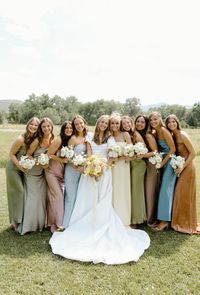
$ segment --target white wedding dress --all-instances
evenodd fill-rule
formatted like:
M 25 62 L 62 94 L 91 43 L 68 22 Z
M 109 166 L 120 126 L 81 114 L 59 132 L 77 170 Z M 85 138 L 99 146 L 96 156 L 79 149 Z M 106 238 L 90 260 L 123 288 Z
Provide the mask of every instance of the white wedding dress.
M 53 253 L 69 259 L 88 262 L 111 264 L 121 264 L 133 261 L 137 261 L 144 252 L 150 245 L 150 239 L 148 235 L 145 231 L 132 229 L 124 226 L 114 210 L 112 204 L 112 176 L 111 169 L 107 169 L 97 182 L 93 177 L 82 175 L 79 184 L 75 206 L 70 220 L 69 227 L 62 232 L 55 232 L 49 242 L 52 248 Z M 109 138 L 108 143 L 98 145 L 91 141 L 92 153 L 100 155 L 102 157 L 106 157 L 109 145 L 115 144 L 113 138 Z

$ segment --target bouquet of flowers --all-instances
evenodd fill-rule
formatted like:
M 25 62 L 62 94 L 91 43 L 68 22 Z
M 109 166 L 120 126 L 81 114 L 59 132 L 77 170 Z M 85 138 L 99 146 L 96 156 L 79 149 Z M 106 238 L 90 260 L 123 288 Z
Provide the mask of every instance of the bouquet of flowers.
M 119 145 L 114 145 L 116 146 L 111 146 L 108 151 L 108 157 L 111 158 L 117 158 L 123 155 L 122 147 Z
M 27 156 L 23 156 L 23 155 L 20 157 L 19 164 L 22 168 L 27 169 L 27 170 L 32 169 L 35 164 L 36 160 L 34 159 L 29 159 L 29 157 Z
M 154 154 L 155 155 L 149 158 L 149 162 L 153 164 L 154 166 L 155 164 L 156 169 L 159 169 L 160 167 L 160 165 L 162 161 L 162 153 L 160 153 L 156 151 L 155 150 Z
M 49 158 L 47 154 L 42 153 L 38 156 L 37 161 L 37 165 L 40 165 L 38 164 L 43 165 L 48 165 L 49 163 Z
M 104 159 L 100 159 L 97 155 L 91 155 L 87 160 L 85 166 L 84 174 L 87 175 L 94 176 L 96 180 L 103 172 L 103 168 L 105 167 L 105 163 L 106 164 Z
M 138 143 L 134 144 L 134 151 L 136 155 L 146 154 L 148 151 L 149 150 L 145 147 L 144 143 L 140 142 L 136 142 Z
M 180 156 L 172 155 L 171 158 L 170 165 L 171 165 L 173 169 L 182 168 L 185 162 L 185 159 L 184 158 Z
M 74 156 L 71 160 L 71 164 L 72 163 L 76 166 L 84 166 L 86 163 L 86 155 L 83 153 L 77 155 L 76 153 Z
M 125 143 L 122 147 L 123 151 L 123 155 L 127 157 L 133 157 L 135 155 L 135 151 L 134 146 L 133 144 L 129 144 Z
M 72 146 L 68 147 L 67 146 L 63 146 L 61 149 L 60 154 L 61 157 L 65 157 L 69 159 L 72 159 L 74 155 L 74 149 L 73 151 Z

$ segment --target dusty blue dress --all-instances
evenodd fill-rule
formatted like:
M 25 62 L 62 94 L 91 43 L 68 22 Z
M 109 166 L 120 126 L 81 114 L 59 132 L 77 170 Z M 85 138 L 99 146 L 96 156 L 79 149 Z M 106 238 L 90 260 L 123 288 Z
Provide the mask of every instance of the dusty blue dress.
M 75 204 L 78 186 L 81 174 L 72 167 L 70 165 L 66 165 L 65 167 L 64 180 L 65 189 L 64 190 L 64 212 L 63 223 L 63 227 L 68 227 L 72 212 Z M 74 147 L 75 154 L 81 154 L 82 152 L 86 153 L 86 145 L 84 144 L 79 144 Z
M 176 176 L 173 169 L 170 164 L 170 158 L 166 163 L 162 169 L 161 183 L 159 195 L 158 204 L 157 218 L 158 220 L 167 221 L 171 221 L 171 215 L 173 199 L 174 190 L 176 178 Z M 158 144 L 160 152 L 162 152 L 163 158 L 167 155 L 170 149 L 165 140 L 158 140 Z

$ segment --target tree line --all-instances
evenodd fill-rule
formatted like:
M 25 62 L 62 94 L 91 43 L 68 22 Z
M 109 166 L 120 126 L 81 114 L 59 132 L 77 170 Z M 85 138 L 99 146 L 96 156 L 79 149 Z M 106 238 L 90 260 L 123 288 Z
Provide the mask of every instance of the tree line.
M 28 99 L 21 103 L 17 103 L 15 102 L 10 104 L 9 109 L 7 113 L 1 110 L 0 111 L 0 123 L 6 120 L 10 123 L 20 123 L 25 124 L 31 117 L 36 116 L 40 118 L 45 117 L 50 117 L 55 124 L 60 124 L 66 120 L 71 120 L 76 114 L 80 114 L 85 118 L 89 125 L 94 125 L 98 117 L 105 113 L 109 115 L 114 111 L 119 113 L 122 115 L 128 115 L 133 118 L 137 116 L 137 114 L 142 113 L 147 115 L 153 111 L 159 111 L 164 119 L 170 114 L 175 113 L 180 120 L 183 127 L 190 127 L 195 128 L 200 127 L 200 102 L 195 103 L 190 109 L 184 106 L 176 104 L 170 105 L 164 104 L 158 107 L 150 108 L 146 111 L 142 110 L 140 99 L 134 97 L 125 99 L 127 100 L 123 103 L 117 101 L 100 99 L 93 102 L 80 102 L 75 96 L 71 96 L 64 98 L 62 98 L 58 95 L 51 97 L 47 94 L 43 94 L 40 96 L 36 96 L 35 94 L 31 94 Z

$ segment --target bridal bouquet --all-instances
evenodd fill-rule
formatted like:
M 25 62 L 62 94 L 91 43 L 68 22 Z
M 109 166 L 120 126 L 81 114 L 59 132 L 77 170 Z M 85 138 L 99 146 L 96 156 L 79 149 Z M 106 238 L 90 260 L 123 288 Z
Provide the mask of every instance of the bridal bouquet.
M 149 158 L 149 162 L 153 164 L 154 166 L 155 164 L 156 169 L 159 169 L 162 161 L 162 154 L 156 151 L 155 150 L 154 154 L 155 155 Z
M 84 166 L 86 163 L 86 155 L 83 153 L 76 155 L 76 153 L 72 159 L 71 158 L 71 163 L 72 163 L 76 166 Z
M 37 161 L 37 165 L 40 165 L 38 164 L 43 165 L 48 165 L 49 163 L 49 158 L 47 154 L 42 153 L 38 156 Z
M 145 143 L 139 142 L 138 142 L 132 147 L 134 147 L 134 151 L 136 155 L 146 154 L 148 151 L 148 150 L 144 144 Z
M 96 155 L 91 155 L 87 160 L 85 166 L 84 174 L 87 175 L 93 176 L 97 179 L 100 175 L 101 176 L 106 165 L 106 160 L 100 158 Z
M 65 157 L 69 159 L 72 159 L 74 155 L 74 149 L 73 151 L 72 146 L 68 147 L 67 146 L 63 146 L 61 149 L 60 154 L 61 157 Z
M 180 156 L 172 155 L 171 158 L 170 165 L 171 165 L 173 169 L 182 168 L 185 162 L 185 159 L 184 158 Z
M 112 146 L 109 148 L 108 155 L 109 158 L 117 158 L 123 155 L 123 151 L 121 146 L 119 145 L 114 145 L 116 146 Z
M 29 159 L 29 157 L 27 156 L 23 156 L 23 155 L 20 157 L 19 164 L 22 168 L 27 169 L 27 170 L 32 169 L 35 164 L 36 160 L 34 159 Z
M 133 157 L 135 155 L 135 151 L 134 146 L 133 144 L 128 144 L 126 143 L 122 146 L 123 150 L 123 155 L 126 157 Z

